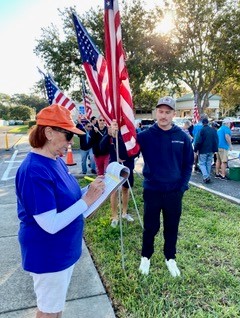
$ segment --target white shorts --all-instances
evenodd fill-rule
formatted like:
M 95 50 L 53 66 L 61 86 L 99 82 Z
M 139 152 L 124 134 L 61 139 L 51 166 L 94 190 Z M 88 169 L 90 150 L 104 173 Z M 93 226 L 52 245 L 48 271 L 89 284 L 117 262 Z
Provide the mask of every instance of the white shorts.
M 72 266 L 62 271 L 55 272 L 51 273 L 45 273 L 41 274 L 31 273 L 30 274 L 33 278 L 34 286 L 34 290 L 36 294 L 37 298 L 37 306 L 40 311 L 44 313 L 57 313 L 63 311 L 65 305 L 67 292 L 70 282 L 72 274 L 74 268 L 74 264 Z

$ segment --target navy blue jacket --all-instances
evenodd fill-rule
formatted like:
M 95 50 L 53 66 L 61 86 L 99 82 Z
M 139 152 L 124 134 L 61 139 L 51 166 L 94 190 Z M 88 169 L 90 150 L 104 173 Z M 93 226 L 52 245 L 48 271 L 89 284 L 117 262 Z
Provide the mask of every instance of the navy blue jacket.
M 102 139 L 100 144 L 100 148 L 102 151 L 106 151 L 109 150 L 110 156 L 110 162 L 117 161 L 116 146 L 116 138 L 114 138 L 107 134 Z M 130 169 L 134 169 L 134 162 L 135 156 L 131 157 L 128 156 L 126 148 L 120 132 L 118 134 L 118 145 L 119 159 L 124 160 L 124 165 L 128 166 Z
M 86 135 L 79 135 L 80 143 L 80 149 L 86 151 L 92 148 L 92 147 L 91 139 L 90 136 L 87 142 L 87 136 L 86 132 L 87 133 L 83 125 L 78 123 L 76 126 L 76 127 L 86 133 L 84 134 Z
M 144 179 L 143 186 L 145 189 L 149 189 L 164 192 L 179 191 L 183 192 L 188 189 L 188 185 L 191 175 L 194 158 L 192 145 L 190 139 L 185 132 L 183 132 L 178 126 L 173 125 L 171 129 L 166 131 L 162 130 L 156 123 L 148 129 L 137 134 L 137 138 L 144 161 L 143 173 Z
M 204 154 L 217 152 L 218 150 L 218 135 L 216 129 L 211 127 L 207 125 L 204 125 L 198 134 L 195 142 L 194 149 L 195 152 L 199 151 L 199 154 Z

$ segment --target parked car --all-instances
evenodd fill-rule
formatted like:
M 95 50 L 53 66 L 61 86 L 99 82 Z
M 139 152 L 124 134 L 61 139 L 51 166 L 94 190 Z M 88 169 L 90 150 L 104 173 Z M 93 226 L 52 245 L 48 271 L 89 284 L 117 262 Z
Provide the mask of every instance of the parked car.
M 236 142 L 240 143 L 240 119 L 231 118 L 230 128 L 232 133 L 231 138 L 232 142 Z M 223 120 L 217 120 L 214 122 L 217 122 L 220 126 L 218 127 L 221 127 L 222 123 Z
M 17 125 L 23 125 L 24 123 L 24 121 L 22 120 L 16 120 L 15 123 Z
M 182 128 L 186 120 L 190 120 L 188 121 L 192 122 L 192 118 L 190 117 L 174 117 L 173 119 L 173 123 L 181 128 Z
M 15 125 L 15 120 L 8 120 L 8 124 L 9 126 L 12 125 L 10 126 Z
M 186 118 L 178 117 L 174 117 L 173 119 L 173 123 L 181 128 L 183 127 L 184 123 L 186 120 Z
M 230 126 L 232 134 L 231 136 L 231 140 L 234 142 L 236 142 L 240 143 L 240 120 L 236 120 L 232 122 Z
M 135 125 L 137 128 L 138 123 L 141 123 L 141 130 L 144 130 L 148 128 L 155 123 L 155 120 L 153 119 L 146 118 L 142 119 L 138 118 L 140 119 L 136 119 L 135 121 Z

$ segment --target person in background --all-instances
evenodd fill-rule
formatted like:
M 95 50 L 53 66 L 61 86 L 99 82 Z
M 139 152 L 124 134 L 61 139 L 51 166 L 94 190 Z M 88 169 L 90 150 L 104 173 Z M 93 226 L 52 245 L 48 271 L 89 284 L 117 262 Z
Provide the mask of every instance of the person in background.
M 193 141 L 193 147 L 194 147 L 196 140 L 197 136 L 199 132 L 202 128 L 202 120 L 203 118 L 207 118 L 209 117 L 205 114 L 202 114 L 199 121 L 195 125 L 194 123 L 192 134 L 193 134 L 193 138 L 192 143 Z M 194 152 L 194 170 L 195 172 L 199 172 L 201 171 L 199 167 L 198 166 L 199 156 L 198 152 Z
M 123 184 L 121 189 L 122 191 L 122 218 L 125 219 L 129 222 L 133 222 L 134 220 L 132 216 L 127 212 L 128 208 L 129 198 L 130 193 L 129 187 L 133 188 L 134 182 L 134 178 L 133 174 L 134 166 L 134 162 L 135 156 L 130 157 L 128 156 L 126 148 L 120 132 L 118 129 L 117 123 L 113 121 L 111 125 L 108 128 L 108 134 L 103 137 L 100 144 L 100 148 L 106 151 L 108 150 L 110 154 L 110 159 L 109 163 L 114 162 L 112 161 L 117 161 L 116 137 L 118 134 L 118 151 L 119 163 L 121 163 L 125 166 L 129 168 L 130 174 L 127 181 Z M 111 208 L 111 225 L 113 228 L 117 227 L 119 221 L 118 214 L 118 193 L 117 191 L 112 194 L 110 198 Z
M 83 129 L 78 123 L 77 125 L 75 126 L 85 132 L 85 134 L 79 136 L 80 140 L 80 148 L 81 160 L 82 174 L 86 174 L 87 172 L 87 165 L 88 157 L 90 161 L 90 165 L 91 173 L 96 174 L 96 167 L 93 153 L 92 146 L 91 135 L 90 135 L 93 128 L 92 127 L 91 123 L 87 122 Z
M 191 135 L 189 131 L 189 129 L 191 125 L 191 121 L 189 120 L 185 120 L 183 124 L 182 130 L 187 134 L 191 141 L 192 141 L 193 137 Z
M 103 137 L 108 134 L 108 130 L 105 121 L 105 120 L 100 114 L 97 121 L 97 125 L 93 127 L 93 128 L 90 135 L 92 142 L 92 146 L 96 167 L 97 175 L 104 175 L 106 168 L 109 163 L 109 150 L 101 150 L 100 147 L 100 143 Z
M 190 134 L 192 138 L 193 136 L 193 131 L 194 125 L 193 124 L 193 120 L 190 120 L 190 125 L 188 129 L 188 130 Z
M 214 121 L 211 123 L 211 127 L 217 131 L 220 126 L 216 121 Z M 216 166 L 217 156 L 217 152 L 215 152 L 214 155 L 212 166 L 215 167 Z
M 181 128 L 172 123 L 175 112 L 175 101 L 170 95 L 159 99 L 156 108 L 156 114 L 157 122 L 148 129 L 143 131 L 137 135 L 137 141 L 140 147 L 144 162 L 143 173 L 144 178 L 143 187 L 144 213 L 144 226 L 142 244 L 141 261 L 139 270 L 143 275 L 148 275 L 150 266 L 150 259 L 154 252 L 154 240 L 160 228 L 160 217 L 161 211 L 163 217 L 164 253 L 166 266 L 173 277 L 180 276 L 180 271 L 176 262 L 176 249 L 178 230 L 182 209 L 182 200 L 184 192 L 188 189 L 188 183 L 191 177 L 193 162 L 193 149 L 190 138 L 183 132 Z
M 137 122 L 136 129 L 137 134 L 138 133 L 142 131 L 141 126 L 142 128 L 142 126 L 141 122 Z
M 85 133 L 84 124 L 82 121 L 82 115 L 78 115 L 77 120 L 77 122 L 76 127 L 81 130 Z
M 218 130 L 217 132 L 219 140 L 217 156 L 216 167 L 215 173 L 215 177 L 222 180 L 227 180 L 226 173 L 227 164 L 228 160 L 228 150 L 232 150 L 231 137 L 231 131 L 230 126 L 231 120 L 227 118 L 225 118 L 222 123 L 222 125 Z
M 194 147 L 194 153 L 198 152 L 199 154 L 199 166 L 201 170 L 204 184 L 205 183 L 211 183 L 211 178 L 210 178 L 213 159 L 213 157 L 214 153 L 218 151 L 218 138 L 217 131 L 211 127 L 209 126 L 209 122 L 207 118 L 203 118 L 202 121 L 203 126 L 201 130 L 199 132 L 196 139 Z
M 64 106 L 52 105 L 41 110 L 37 115 L 36 120 L 37 124 L 30 133 L 29 140 L 32 149 L 21 164 L 17 172 L 15 181 L 17 200 L 17 210 L 20 223 L 18 235 L 21 251 L 23 269 L 29 272 L 33 279 L 34 289 L 37 299 L 37 309 L 36 318 L 61 318 L 65 303 L 67 291 L 75 264 L 81 256 L 84 221 L 82 214 L 100 197 L 104 190 L 104 183 L 101 177 L 97 178 L 88 188 L 81 189 L 76 179 L 69 173 L 68 168 L 61 157 L 73 143 L 72 139 L 74 134 L 81 135 L 85 133 L 76 128 L 69 111 Z
M 97 120 L 96 116 L 92 116 L 90 119 L 90 123 L 94 126 L 97 126 Z

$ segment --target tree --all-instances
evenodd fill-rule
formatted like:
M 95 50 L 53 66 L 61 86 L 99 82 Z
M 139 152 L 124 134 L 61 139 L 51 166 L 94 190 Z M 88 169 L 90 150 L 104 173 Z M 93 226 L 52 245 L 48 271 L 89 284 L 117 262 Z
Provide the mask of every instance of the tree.
M 10 118 L 9 107 L 1 105 L 0 106 L 0 119 L 8 120 Z
M 10 112 L 10 119 L 18 120 L 22 120 L 25 121 L 30 119 L 31 118 L 32 108 L 31 108 L 27 106 L 16 106 L 14 107 L 10 107 L 9 114 Z
M 227 116 L 236 116 L 236 112 L 240 109 L 240 86 L 238 82 L 230 76 L 220 87 L 220 85 L 216 88 L 218 89 L 220 94 L 221 94 L 222 99 L 220 107 L 220 113 L 222 118 L 226 117 Z
M 208 106 L 208 100 L 217 85 L 224 82 L 229 76 L 237 77 L 239 73 L 240 27 L 240 8 L 237 0 L 197 0 L 193 1 L 185 0 L 172 0 L 172 7 L 168 4 L 163 8 L 157 7 L 150 12 L 146 11 L 141 0 L 128 1 L 123 0 L 121 14 L 123 44 L 125 49 L 127 66 L 135 105 L 140 108 L 142 104 L 139 97 L 147 90 L 154 92 L 156 96 L 155 101 L 150 101 L 149 109 L 155 106 L 160 92 L 167 91 L 171 95 L 180 93 L 182 84 L 186 85 L 197 97 L 199 112 L 203 113 Z M 51 73 L 61 89 L 71 91 L 70 97 L 81 100 L 81 76 L 85 76 L 82 71 L 75 33 L 72 22 L 70 9 L 61 12 L 63 20 L 64 39 L 60 36 L 60 32 L 53 26 L 43 29 L 43 33 L 35 49 L 36 54 L 44 60 L 46 70 Z M 98 7 L 91 10 L 84 15 L 79 17 L 91 35 L 94 42 L 102 52 L 104 47 L 103 8 Z M 170 33 L 164 34 L 156 33 L 156 25 L 162 21 L 166 12 L 175 14 L 175 27 Z
M 82 98 L 81 89 L 81 76 L 86 77 L 81 66 L 81 62 L 71 16 L 71 10 L 66 8 L 63 12 L 59 11 L 63 20 L 63 28 L 65 37 L 61 39 L 59 30 L 53 25 L 42 30 L 42 37 L 36 42 L 38 43 L 35 49 L 35 53 L 44 60 L 45 68 L 53 77 L 61 89 L 66 91 L 71 90 L 70 97 L 80 100 Z M 155 26 L 160 11 L 154 10 L 148 13 L 144 8 L 144 3 L 139 0 L 133 0 L 129 5 L 127 1 L 122 1 L 121 19 L 123 42 L 126 55 L 126 61 L 129 74 L 132 93 L 134 98 L 144 89 L 147 77 L 152 71 L 153 54 L 149 47 L 152 32 Z M 90 34 L 94 42 L 100 51 L 104 54 L 104 39 L 103 8 L 98 7 L 89 11 L 85 15 L 79 16 L 82 22 Z M 153 106 L 149 105 L 150 109 Z
M 185 0 L 175 0 L 175 27 L 170 35 L 155 38 L 154 48 L 155 54 L 159 58 L 155 61 L 154 68 L 157 70 L 153 73 L 152 80 L 157 80 L 158 73 L 164 71 L 170 82 L 178 85 L 180 81 L 184 83 L 197 95 L 199 112 L 203 113 L 206 108 L 209 104 L 208 100 L 213 90 L 216 86 L 224 81 L 239 68 L 239 57 L 240 39 L 239 35 L 240 27 L 239 21 L 240 17 L 240 13 L 238 1 L 234 0 L 223 1 L 219 0 L 214 1 L 210 0 L 197 0 L 193 1 Z
M 7 94 L 1 93 L 0 94 L 0 106 L 10 106 L 11 104 L 11 96 Z
M 18 94 L 14 94 L 11 98 L 12 105 L 16 105 L 20 106 L 22 105 L 27 106 L 34 109 L 37 113 L 43 108 L 47 106 L 48 106 L 48 102 L 45 98 L 41 98 L 38 96 L 34 95 Z

